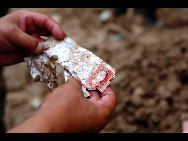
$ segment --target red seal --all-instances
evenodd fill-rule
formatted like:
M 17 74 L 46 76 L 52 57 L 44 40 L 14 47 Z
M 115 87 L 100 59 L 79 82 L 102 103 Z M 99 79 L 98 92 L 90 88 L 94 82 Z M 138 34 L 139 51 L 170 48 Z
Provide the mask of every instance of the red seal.
M 105 84 L 114 74 L 111 70 L 106 67 L 104 69 L 104 67 L 102 64 L 91 76 L 91 77 L 85 82 L 91 86 L 93 86 L 99 90 L 101 89 L 101 87 L 105 85 Z

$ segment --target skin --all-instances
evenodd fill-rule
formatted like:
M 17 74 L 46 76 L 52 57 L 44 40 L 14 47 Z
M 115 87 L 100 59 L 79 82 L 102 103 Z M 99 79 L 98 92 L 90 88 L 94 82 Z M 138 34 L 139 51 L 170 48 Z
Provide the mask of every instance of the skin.
M 70 78 L 66 83 L 52 91 L 45 99 L 38 108 L 24 123 L 8 132 L 44 132 L 49 133 L 47 132 L 54 133 L 68 133 L 75 132 L 73 133 L 82 132 L 98 132 L 102 130 L 106 125 L 110 116 L 114 110 L 116 105 L 117 101 L 115 94 L 109 85 L 104 92 L 99 94 L 97 91 L 89 91 L 92 95 L 90 99 L 85 98 L 82 92 L 80 82 L 73 78 Z
M 39 37 L 42 36 L 47 36 L 51 34 L 53 34 L 54 37 L 58 39 L 63 39 L 65 36 L 65 34 L 61 28 L 54 20 L 49 17 L 45 15 L 28 11 L 24 10 L 20 10 L 3 17 L 0 20 L 0 51 L 0 65 L 4 66 L 22 62 L 23 60 L 24 55 L 30 52 L 38 54 L 42 52 L 43 51 L 43 47 L 40 41 L 45 41 Z
M 82 132 L 98 132 L 104 128 L 108 122 L 109 117 L 113 112 L 115 108 L 117 103 L 117 99 L 114 92 L 110 85 L 102 94 L 97 91 L 90 91 L 91 97 L 88 99 L 84 97 L 81 86 L 80 82 L 74 78 L 70 78 L 66 83 L 55 89 L 49 94 L 47 96 L 36 111 L 22 124 L 8 131 L 8 133 L 23 133 L 28 132 L 42 133 L 47 133 Z M 45 41 L 39 37 L 42 36 L 48 36 L 51 34 L 58 39 L 63 39 L 66 35 L 58 24 L 54 20 L 49 17 L 45 15 L 33 12 L 22 10 L 20 10 L 3 17 L 0 20 L 0 65 L 4 66 L 11 65 L 18 63 L 23 61 L 24 56 L 30 52 L 35 54 L 39 54 L 43 51 L 43 47 L 40 42 Z

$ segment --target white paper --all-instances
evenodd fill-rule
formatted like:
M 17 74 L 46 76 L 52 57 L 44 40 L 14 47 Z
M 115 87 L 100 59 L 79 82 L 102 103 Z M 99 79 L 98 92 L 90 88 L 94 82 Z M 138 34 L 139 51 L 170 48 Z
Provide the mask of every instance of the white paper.
M 70 78 L 73 77 L 79 80 L 82 84 L 82 89 L 85 96 L 86 97 L 90 96 L 88 91 L 86 90 L 94 90 L 98 89 L 102 93 L 110 83 L 110 81 L 114 79 L 115 77 L 115 69 L 113 68 L 101 59 L 88 50 L 77 45 L 75 41 L 68 37 L 66 37 L 62 40 L 58 40 L 56 39 L 52 36 L 50 36 L 47 41 L 43 43 L 46 48 L 41 55 L 33 55 L 24 58 L 27 65 L 30 70 L 31 75 L 35 81 L 43 82 L 47 84 L 50 89 L 57 87 L 57 85 L 54 81 L 50 81 L 50 78 L 56 78 L 56 65 L 60 65 L 64 67 L 65 71 L 64 70 L 65 81 Z M 56 59 L 53 58 L 53 55 L 56 55 Z

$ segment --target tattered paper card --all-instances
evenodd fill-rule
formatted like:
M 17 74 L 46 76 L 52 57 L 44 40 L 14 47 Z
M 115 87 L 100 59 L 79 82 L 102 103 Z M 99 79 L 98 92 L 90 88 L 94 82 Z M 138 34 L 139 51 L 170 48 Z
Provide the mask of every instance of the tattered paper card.
M 64 67 L 64 71 L 65 81 L 70 78 L 73 77 L 77 79 L 81 82 L 82 86 L 82 90 L 84 94 L 85 98 L 90 96 L 88 90 L 94 90 L 98 89 L 102 93 L 110 83 L 110 81 L 114 79 L 115 77 L 115 69 L 94 54 L 90 51 L 86 49 L 79 46 L 75 41 L 68 37 L 66 37 L 62 40 L 58 40 L 56 39 L 52 36 L 51 36 L 46 40 L 48 41 L 43 42 L 45 50 L 44 50 L 42 54 L 38 55 L 33 55 L 33 54 L 28 57 L 25 57 L 24 59 L 26 63 L 35 82 L 41 82 L 46 83 L 50 90 L 51 90 L 57 87 L 58 85 L 56 81 L 51 81 L 50 78 L 57 78 L 56 65 L 60 65 Z

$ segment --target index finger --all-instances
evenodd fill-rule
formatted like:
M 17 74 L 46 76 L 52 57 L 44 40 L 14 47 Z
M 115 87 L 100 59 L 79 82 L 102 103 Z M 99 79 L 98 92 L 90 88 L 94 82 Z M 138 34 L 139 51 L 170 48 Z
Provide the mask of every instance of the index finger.
M 37 15 L 33 16 L 33 21 L 38 28 L 44 28 L 46 29 L 53 34 L 54 37 L 58 39 L 63 39 L 65 36 L 65 34 L 62 29 L 59 25 L 58 23 L 57 23 L 51 18 L 45 15 L 39 14 L 35 14 Z
M 29 10 L 28 17 L 26 18 L 31 19 L 32 19 L 34 24 L 37 27 L 35 28 L 40 28 L 45 29 L 51 33 L 52 33 L 53 36 L 58 39 L 63 39 L 65 37 L 65 33 L 64 32 L 58 23 L 56 22 L 51 18 L 45 15 L 33 12 L 30 12 Z
M 59 25 L 59 24 L 55 22 L 52 18 L 45 16 L 43 18 L 39 18 L 40 17 L 35 16 L 33 19 L 36 26 L 47 29 L 48 31 L 52 33 L 55 38 L 59 39 L 63 39 L 65 36 L 65 34 L 62 29 Z M 38 18 L 40 19 L 41 21 L 38 20 Z

